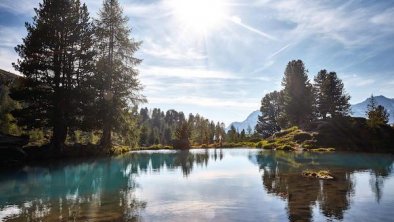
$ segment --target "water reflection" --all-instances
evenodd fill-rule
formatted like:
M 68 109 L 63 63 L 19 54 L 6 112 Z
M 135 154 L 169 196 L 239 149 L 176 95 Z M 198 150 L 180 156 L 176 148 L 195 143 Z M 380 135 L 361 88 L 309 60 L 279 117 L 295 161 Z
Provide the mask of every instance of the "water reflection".
M 121 157 L 58 163 L 43 167 L 26 167 L 15 173 L 0 172 L 0 220 L 17 221 L 148 221 L 156 220 L 171 221 L 182 221 L 185 217 L 197 220 L 226 221 L 236 220 L 245 221 L 270 220 L 308 221 L 331 220 L 357 220 L 357 217 L 350 217 L 346 214 L 354 208 L 357 215 L 366 209 L 354 203 L 360 203 L 360 194 L 357 190 L 367 189 L 374 194 L 369 200 L 363 199 L 368 208 L 372 204 L 370 200 L 381 205 L 375 206 L 380 211 L 394 207 L 394 193 L 390 191 L 387 199 L 387 180 L 393 185 L 393 157 L 389 155 L 342 153 L 321 154 L 317 153 L 302 153 L 240 149 L 225 150 L 219 149 L 205 149 L 207 150 L 134 152 Z M 329 169 L 336 180 L 326 181 L 301 177 L 301 172 L 306 169 Z M 358 183 L 361 174 L 367 176 L 365 184 Z M 394 214 L 389 211 L 383 215 L 383 219 L 391 218 Z
M 94 161 L 88 161 L 80 163 L 58 164 L 48 167 L 26 167 L 19 171 L 17 175 L 6 175 L 2 174 L 0 181 L 0 204 L 1 214 L 11 221 L 33 221 L 78 220 L 82 221 L 86 220 L 103 221 L 113 220 L 134 221 L 138 219 L 138 212 L 145 207 L 145 203 L 136 199 L 133 193 L 136 186 L 135 180 L 132 171 L 126 171 L 128 162 L 126 159 L 102 159 Z M 11 204 L 13 211 L 7 213 L 4 209 L 10 209 Z
M 288 205 L 287 209 L 289 221 L 312 221 L 312 208 L 318 205 L 323 215 L 331 219 L 342 220 L 344 216 L 344 212 L 349 209 L 352 197 L 354 196 L 354 184 L 352 176 L 354 172 L 368 170 L 372 173 L 370 182 L 372 190 L 375 194 L 378 202 L 381 198 L 384 181 L 391 172 L 393 164 L 393 160 L 391 156 L 384 158 L 380 155 L 368 154 L 364 154 L 338 153 L 323 154 L 313 153 L 297 153 L 264 151 L 255 157 L 255 161 L 259 166 L 262 172 L 262 179 L 264 188 L 268 192 L 286 200 Z M 300 177 L 301 172 L 306 169 L 329 169 L 334 176 L 336 180 L 320 180 Z

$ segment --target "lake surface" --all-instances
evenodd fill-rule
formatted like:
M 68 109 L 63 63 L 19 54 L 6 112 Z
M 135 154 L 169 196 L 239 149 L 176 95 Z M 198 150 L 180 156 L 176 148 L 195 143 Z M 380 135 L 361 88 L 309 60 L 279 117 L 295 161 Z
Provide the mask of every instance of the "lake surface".
M 135 152 L 119 157 L 51 164 L 45 167 L 27 166 L 14 173 L 0 172 L 0 221 L 183 221 L 346 221 L 394 221 L 394 189 L 393 156 L 385 154 L 343 153 L 301 153 L 273 151 L 264 151 L 253 149 L 200 149 L 187 151 L 143 151 Z M 336 180 L 328 181 L 301 177 L 301 172 L 306 169 L 328 169 L 334 176 Z

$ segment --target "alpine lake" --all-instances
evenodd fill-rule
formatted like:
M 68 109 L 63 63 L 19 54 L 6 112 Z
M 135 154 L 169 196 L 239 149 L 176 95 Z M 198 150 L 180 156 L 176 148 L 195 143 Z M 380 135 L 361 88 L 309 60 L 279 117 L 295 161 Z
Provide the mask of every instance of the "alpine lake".
M 161 150 L 157 151 L 136 151 L 120 156 L 57 162 L 49 164 L 40 164 L 30 165 L 11 171 L 0 171 L 0 221 L 181 221 L 347 221 L 394 221 L 394 177 L 393 166 L 394 156 L 390 154 L 383 154 L 336 152 L 325 153 L 309 152 L 292 152 L 239 148 L 233 149 L 194 149 L 186 151 Z M 301 174 L 305 170 L 328 170 L 335 179 L 327 180 L 305 177 Z

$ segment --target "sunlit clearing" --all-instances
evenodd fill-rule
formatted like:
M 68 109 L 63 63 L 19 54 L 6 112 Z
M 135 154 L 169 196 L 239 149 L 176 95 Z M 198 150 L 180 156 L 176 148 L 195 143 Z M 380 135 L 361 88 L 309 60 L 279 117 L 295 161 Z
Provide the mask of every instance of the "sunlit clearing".
M 174 15 L 180 24 L 186 28 L 198 33 L 203 33 L 208 31 L 221 25 L 225 19 L 226 15 L 226 7 L 223 0 L 172 0 L 170 4 Z

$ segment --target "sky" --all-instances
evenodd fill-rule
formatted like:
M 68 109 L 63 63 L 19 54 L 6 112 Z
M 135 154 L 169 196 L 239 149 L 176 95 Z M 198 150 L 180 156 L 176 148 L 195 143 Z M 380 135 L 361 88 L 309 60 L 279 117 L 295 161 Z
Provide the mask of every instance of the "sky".
M 143 42 L 136 56 L 144 61 L 139 67 L 139 77 L 144 87 L 143 94 L 148 98 L 148 103 L 142 105 L 150 108 L 175 109 L 187 113 L 196 113 L 215 121 L 222 121 L 227 125 L 234 121 L 242 121 L 253 111 L 259 109 L 261 98 L 268 92 L 281 89 L 281 82 L 285 68 L 288 62 L 294 59 L 303 59 L 311 80 L 321 68 L 336 72 L 344 82 L 346 91 L 351 95 L 351 104 L 363 101 L 372 94 L 394 98 L 394 1 L 355 1 L 332 0 L 312 1 L 288 0 L 120 0 L 125 15 L 129 17 L 129 24 L 132 29 L 131 38 Z M 14 73 L 11 63 L 16 61 L 18 57 L 14 50 L 14 46 L 21 43 L 26 34 L 24 23 L 31 21 L 40 0 L 0 0 L 0 68 Z M 100 0 L 80 0 L 87 4 L 92 17 L 96 17 L 102 3 Z

